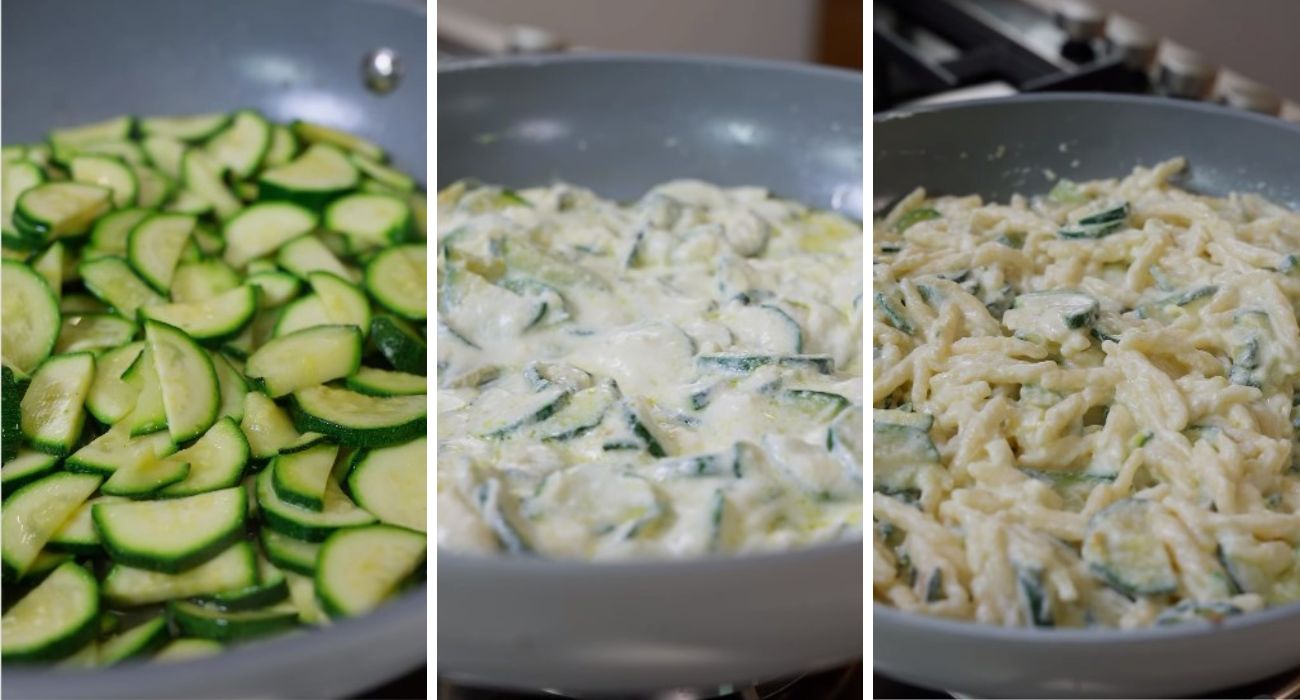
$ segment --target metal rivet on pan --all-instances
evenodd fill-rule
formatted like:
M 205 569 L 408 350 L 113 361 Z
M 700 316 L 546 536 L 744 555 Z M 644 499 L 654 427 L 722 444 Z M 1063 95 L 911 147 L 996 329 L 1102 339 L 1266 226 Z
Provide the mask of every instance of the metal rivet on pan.
M 403 65 L 396 51 L 388 48 L 378 48 L 369 52 L 363 57 L 361 69 L 364 83 L 369 90 L 377 94 L 386 94 L 392 92 L 398 85 L 403 74 Z

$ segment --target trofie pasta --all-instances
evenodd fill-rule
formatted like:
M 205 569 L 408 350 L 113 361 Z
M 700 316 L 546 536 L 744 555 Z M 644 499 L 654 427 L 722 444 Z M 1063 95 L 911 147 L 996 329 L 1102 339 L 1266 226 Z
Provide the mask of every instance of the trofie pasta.
M 1138 627 L 1231 615 L 1300 600 L 1300 469 L 1296 393 L 1300 372 L 1300 215 L 1246 193 L 1216 199 L 1181 190 L 1172 183 L 1185 164 L 1177 158 L 1118 179 L 1081 183 L 1059 181 L 1049 195 L 991 205 L 974 196 L 931 198 L 917 189 L 874 225 L 873 424 L 874 598 L 899 609 L 1001 625 Z
M 635 203 L 621 205 L 567 184 L 515 191 L 461 182 L 439 193 L 438 454 L 438 544 L 446 549 L 585 559 L 691 556 L 789 548 L 836 539 L 859 539 L 862 532 L 862 231 L 857 222 L 772 197 L 759 188 L 723 189 L 693 180 L 661 184 Z

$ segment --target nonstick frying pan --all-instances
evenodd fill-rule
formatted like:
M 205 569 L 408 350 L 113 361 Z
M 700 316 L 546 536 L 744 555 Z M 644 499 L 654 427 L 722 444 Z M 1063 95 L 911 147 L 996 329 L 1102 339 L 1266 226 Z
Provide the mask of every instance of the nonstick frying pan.
M 376 141 L 387 149 L 396 165 L 424 181 L 426 169 L 426 21 L 423 2 L 298 0 L 214 0 L 205 2 L 42 0 L 5 4 L 3 30 L 3 141 L 7 144 L 41 140 L 50 127 L 67 126 L 128 113 L 138 115 L 227 111 L 252 106 L 278 122 L 300 117 L 348 130 Z M 137 664 L 99 671 L 57 671 L 6 664 L 0 681 L 4 695 L 12 698 L 283 697 L 337 697 L 359 692 L 425 663 L 426 592 L 423 587 L 369 615 L 321 629 L 238 647 L 214 658 L 176 664 Z M 406 71 L 394 92 L 381 96 L 367 91 L 361 79 L 362 56 L 380 46 L 396 50 Z
M 1081 180 L 1124 175 L 1139 163 L 1149 165 L 1176 156 L 1185 156 L 1191 166 L 1179 185 L 1203 193 L 1251 192 L 1300 208 L 1300 127 L 1269 118 L 1203 104 L 1113 95 L 1038 95 L 974 102 L 878 115 L 874 123 L 874 207 L 878 210 L 920 185 L 933 195 L 980 194 L 988 200 L 1005 201 L 1012 193 L 1041 194 L 1052 188 L 1051 175 Z M 1149 697 L 1199 694 L 1259 679 L 1300 665 L 1300 604 L 1227 619 L 1220 625 L 1190 625 L 1133 631 L 1102 629 L 1047 630 L 1013 629 L 922 617 L 873 604 L 874 662 L 877 671 L 917 684 L 992 697 Z
M 654 185 L 673 178 L 694 177 L 725 185 L 762 185 L 783 196 L 861 216 L 863 87 L 860 75 L 810 67 L 741 60 L 658 56 L 571 55 L 459 64 L 439 70 L 437 155 L 439 187 L 465 177 L 517 187 L 566 181 L 624 201 L 637 198 Z M 439 554 L 439 673 L 457 681 L 522 688 L 556 688 L 570 692 L 645 692 L 670 688 L 759 681 L 843 663 L 862 656 L 863 543 L 854 541 L 783 554 L 677 561 L 601 564 Z

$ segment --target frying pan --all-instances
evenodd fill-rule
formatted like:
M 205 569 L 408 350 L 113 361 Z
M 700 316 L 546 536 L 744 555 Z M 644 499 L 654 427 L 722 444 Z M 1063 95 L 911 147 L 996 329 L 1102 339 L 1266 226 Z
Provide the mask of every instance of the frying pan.
M 809 67 L 733 59 L 614 55 L 568 55 L 459 64 L 439 70 L 437 151 L 439 187 L 465 177 L 517 187 L 563 180 L 620 200 L 636 199 L 654 185 L 673 178 L 694 177 L 725 185 L 763 185 L 780 195 L 861 217 L 863 86 L 859 74 Z M 862 654 L 862 543 L 853 541 L 782 554 L 686 561 L 595 564 L 517 558 L 438 555 L 438 615 L 439 674 L 457 681 L 520 688 L 557 688 L 567 692 L 635 692 L 758 681 L 856 660 Z
M 1053 186 L 1045 173 L 1077 180 L 1119 176 L 1139 164 L 1150 165 L 1174 156 L 1186 156 L 1191 166 L 1179 185 L 1203 193 L 1251 192 L 1300 208 L 1300 127 L 1269 118 L 1203 104 L 1127 96 L 1037 95 L 973 102 L 878 115 L 874 123 L 874 201 L 878 210 L 921 184 L 931 194 L 980 194 L 988 200 L 1005 200 L 1013 193 L 1042 194 Z M 1131 631 L 1100 629 L 1046 630 L 1004 628 L 924 617 L 873 604 L 875 670 L 913 683 L 989 697 L 1132 697 L 1189 696 L 1248 682 L 1300 665 L 1300 604 L 1229 619 L 1218 625 L 1190 625 Z
M 398 167 L 424 181 L 426 160 L 426 38 L 423 2 L 320 0 L 223 0 L 210 2 L 45 0 L 5 4 L 3 30 L 3 142 L 39 141 L 50 128 L 129 114 L 195 113 L 253 107 L 277 122 L 303 117 L 357 133 L 384 145 Z M 7 664 L 0 680 L 4 696 L 17 698 L 276 697 L 331 697 L 352 694 L 419 667 L 425 660 L 426 592 L 423 587 L 371 614 L 330 627 L 237 647 L 217 657 L 178 664 L 138 664 L 100 671 L 54 671 Z M 363 87 L 360 69 L 363 54 L 381 46 L 396 50 L 407 71 L 395 91 L 382 97 Z

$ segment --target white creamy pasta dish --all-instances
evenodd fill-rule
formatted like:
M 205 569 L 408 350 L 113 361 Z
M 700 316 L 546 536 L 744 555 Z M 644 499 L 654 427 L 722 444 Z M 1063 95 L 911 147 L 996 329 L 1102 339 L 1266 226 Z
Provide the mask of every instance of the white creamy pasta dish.
M 1221 617 L 1300 600 L 1300 469 L 1296 393 L 1300 364 L 1300 215 L 1249 194 L 1216 198 L 1191 194 L 1170 183 L 1185 165 L 1179 158 L 1115 179 L 1076 184 L 1063 180 L 1047 195 L 991 205 L 974 196 L 930 198 L 916 190 L 874 225 L 873 440 L 874 599 L 903 610 L 1010 626 L 1144 626 Z
M 462 552 L 502 552 L 560 558 L 680 557 L 781 549 L 862 536 L 862 229 L 855 221 L 779 199 L 758 188 L 723 189 L 696 181 L 675 181 L 656 187 L 638 201 L 625 206 L 565 184 L 517 191 L 462 181 L 439 194 L 438 445 L 438 545 Z

